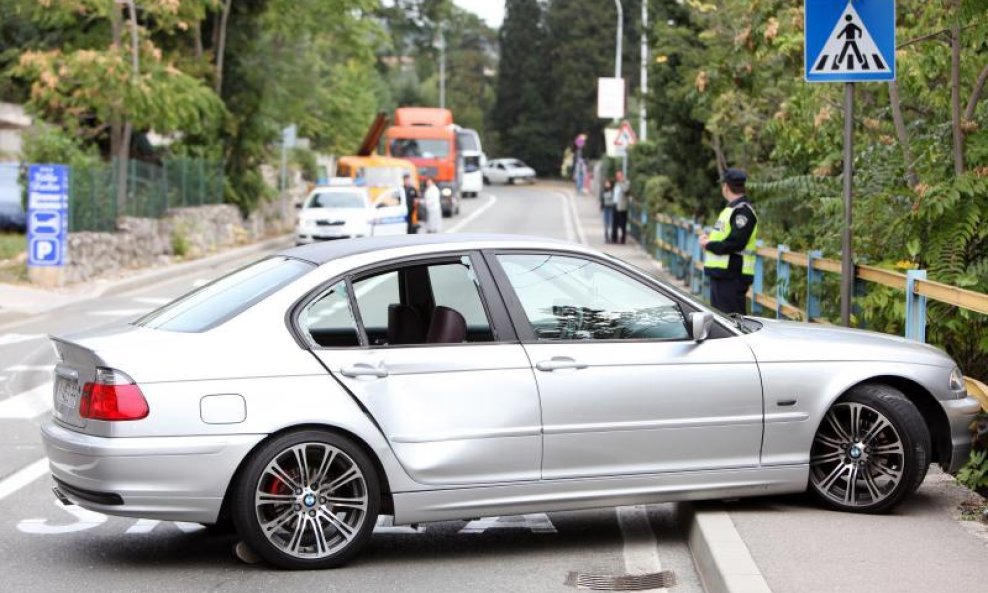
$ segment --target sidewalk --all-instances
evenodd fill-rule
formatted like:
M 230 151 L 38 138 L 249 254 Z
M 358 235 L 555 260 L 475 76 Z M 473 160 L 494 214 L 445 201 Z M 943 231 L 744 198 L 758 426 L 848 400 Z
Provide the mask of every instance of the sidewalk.
M 866 515 L 828 511 L 816 504 L 808 495 L 746 499 L 731 503 L 717 502 L 689 504 L 694 512 L 687 520 L 695 560 L 709 592 L 831 593 L 838 591 L 862 591 L 908 593 L 972 593 L 986 590 L 984 568 L 988 559 L 988 524 L 960 519 L 962 503 L 981 499 L 934 466 L 919 491 L 889 515 Z M 573 202 L 587 241 L 591 246 L 635 265 L 670 283 L 679 284 L 661 271 L 661 266 L 637 244 L 615 245 L 605 244 L 602 217 L 596 200 L 588 195 L 574 195 Z

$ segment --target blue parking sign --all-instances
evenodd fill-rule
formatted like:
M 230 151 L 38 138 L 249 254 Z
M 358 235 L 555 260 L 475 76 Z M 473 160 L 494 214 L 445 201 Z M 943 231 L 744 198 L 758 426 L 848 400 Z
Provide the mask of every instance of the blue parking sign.
M 804 69 L 806 82 L 819 82 L 894 81 L 896 76 L 895 47 L 895 0 L 804 0 L 805 18 Z
M 69 167 L 62 165 L 30 165 L 28 175 L 28 267 L 47 267 L 64 265 L 68 231 L 69 175 Z

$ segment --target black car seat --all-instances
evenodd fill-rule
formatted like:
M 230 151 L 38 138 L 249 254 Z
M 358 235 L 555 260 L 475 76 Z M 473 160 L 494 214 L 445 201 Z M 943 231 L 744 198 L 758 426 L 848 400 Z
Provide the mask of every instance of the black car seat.
M 419 344 L 425 341 L 426 332 L 425 325 L 417 311 L 409 305 L 397 304 L 389 304 L 388 311 L 387 341 L 390 345 L 413 344 Z
M 436 344 L 441 343 L 448 344 L 462 343 L 467 335 L 467 327 L 465 319 L 457 310 L 443 306 L 438 306 L 433 310 L 431 322 L 426 337 L 426 343 Z

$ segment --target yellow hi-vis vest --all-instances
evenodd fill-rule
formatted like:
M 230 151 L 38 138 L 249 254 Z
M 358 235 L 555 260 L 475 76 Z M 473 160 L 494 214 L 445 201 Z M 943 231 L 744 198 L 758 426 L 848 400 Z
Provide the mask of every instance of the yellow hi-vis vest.
M 729 236 L 731 228 L 730 223 L 735 209 L 745 205 L 754 210 L 749 203 L 745 202 L 737 205 L 725 207 L 721 212 L 715 225 L 709 236 L 710 241 L 723 241 Z M 745 275 L 753 276 L 755 271 L 755 263 L 757 232 L 758 228 L 756 220 L 755 226 L 744 249 L 741 253 L 743 259 L 742 272 Z M 720 255 L 705 251 L 704 269 L 722 269 L 726 270 L 729 268 L 730 254 Z

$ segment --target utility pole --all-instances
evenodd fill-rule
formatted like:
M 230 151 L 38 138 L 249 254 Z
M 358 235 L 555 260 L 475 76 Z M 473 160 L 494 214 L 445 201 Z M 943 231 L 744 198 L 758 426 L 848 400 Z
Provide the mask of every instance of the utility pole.
M 446 51 L 445 42 L 442 24 L 440 22 L 439 29 L 439 36 L 438 47 L 440 52 L 439 79 L 439 108 L 445 108 L 446 102 L 445 98 L 446 92 Z
M 641 13 L 642 22 L 640 64 L 640 114 L 639 137 L 641 141 L 647 141 L 647 110 L 646 106 L 648 49 L 647 43 L 648 21 L 648 0 L 642 0 L 642 15 Z
M 853 186 L 854 124 L 853 114 L 854 110 L 854 82 L 846 82 L 844 90 L 844 116 L 843 197 L 844 223 L 842 233 L 841 298 L 841 323 L 846 327 L 850 327 L 853 301 L 853 291 L 855 272 L 853 260 L 852 215 Z
M 615 0 L 615 5 L 617 10 L 616 37 L 615 66 L 615 73 L 614 77 L 621 80 L 622 64 L 623 23 L 623 9 L 621 0 Z M 622 161 L 622 171 L 625 176 L 627 175 L 627 155 L 625 151 Z M 619 119 L 615 119 L 614 122 L 617 123 Z

